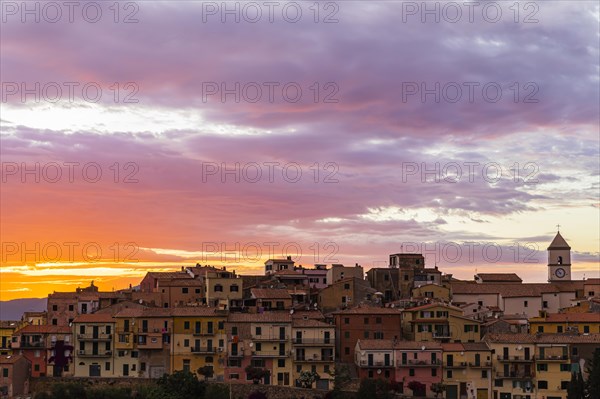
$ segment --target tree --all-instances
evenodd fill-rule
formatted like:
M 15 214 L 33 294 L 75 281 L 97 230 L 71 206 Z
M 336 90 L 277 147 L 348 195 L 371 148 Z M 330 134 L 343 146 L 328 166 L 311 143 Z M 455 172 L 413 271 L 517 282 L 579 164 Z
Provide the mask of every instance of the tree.
M 571 380 L 567 390 L 567 399 L 585 399 L 585 384 L 581 372 L 577 371 L 578 372 L 573 372 L 571 376 Z
M 376 383 L 374 379 L 366 378 L 361 380 L 360 384 L 359 389 L 356 396 L 359 398 L 376 398 L 377 394 L 376 387 Z
M 212 366 L 206 366 L 205 364 L 205 366 L 198 368 L 197 373 L 203 376 L 205 381 L 209 378 L 212 378 L 214 374 L 214 370 Z
M 312 388 L 313 383 L 320 379 L 320 375 L 314 371 L 301 371 L 298 380 L 303 388 Z
M 259 391 L 255 391 L 249 394 L 248 399 L 267 399 L 267 397 L 265 393 Z
M 445 391 L 446 391 L 446 385 L 442 383 L 432 383 L 431 387 L 431 391 L 435 394 L 435 398 L 436 398 Z
M 198 380 L 195 375 L 187 371 L 177 371 L 170 375 L 165 375 L 157 381 L 158 388 L 156 393 L 153 397 L 164 398 L 162 397 L 177 399 L 202 398 L 205 396 L 206 384 Z
M 596 348 L 593 354 L 593 358 L 588 364 L 586 371 L 588 375 L 585 385 L 586 397 L 590 399 L 600 398 L 600 348 Z
M 229 399 L 230 397 L 229 386 L 222 384 L 208 384 L 206 391 L 206 399 Z
M 334 371 L 330 373 L 334 378 L 334 385 L 333 390 L 327 393 L 326 398 L 329 399 L 342 399 L 347 396 L 342 392 L 342 388 L 349 382 L 351 381 L 351 378 L 349 370 L 346 366 L 335 367 Z
M 250 379 L 252 379 L 254 384 L 257 384 L 263 379 L 270 376 L 270 370 L 257 367 L 254 367 L 250 365 L 245 368 L 245 371 Z
M 413 395 L 416 396 L 425 396 L 426 385 L 420 382 L 415 380 L 408 383 L 407 387 L 413 391 Z

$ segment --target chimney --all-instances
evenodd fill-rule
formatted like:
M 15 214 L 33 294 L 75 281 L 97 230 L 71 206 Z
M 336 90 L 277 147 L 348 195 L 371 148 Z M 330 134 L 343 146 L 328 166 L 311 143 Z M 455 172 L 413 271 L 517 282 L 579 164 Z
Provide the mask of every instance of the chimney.
M 291 256 L 287 256 L 287 260 L 291 260 Z

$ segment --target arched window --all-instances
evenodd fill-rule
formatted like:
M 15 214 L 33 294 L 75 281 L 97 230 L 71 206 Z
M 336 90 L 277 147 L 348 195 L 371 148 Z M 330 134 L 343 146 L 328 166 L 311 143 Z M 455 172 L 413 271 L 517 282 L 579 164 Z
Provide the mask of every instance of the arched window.
M 560 265 L 562 265 L 563 260 L 562 256 L 558 256 L 558 262 L 556 262 Z

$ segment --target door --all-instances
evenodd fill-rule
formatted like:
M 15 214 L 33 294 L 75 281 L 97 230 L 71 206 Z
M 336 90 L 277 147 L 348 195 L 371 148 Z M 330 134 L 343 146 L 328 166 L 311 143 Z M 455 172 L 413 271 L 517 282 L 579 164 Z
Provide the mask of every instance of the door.
M 99 337 L 99 327 L 97 326 L 93 326 L 93 337 L 94 339 L 98 339 Z
M 127 364 L 123 364 L 123 376 L 129 376 L 129 365 Z
M 89 366 L 89 376 L 92 377 L 99 377 L 101 376 L 100 365 L 96 364 L 93 364 Z
M 368 366 L 373 366 L 373 361 L 374 357 L 373 354 L 368 354 Z
M 447 385 L 446 390 L 446 399 L 458 399 L 458 387 L 455 385 Z
M 324 335 L 324 342 L 325 344 L 329 344 L 330 342 L 330 332 L 325 332 Z
M 285 327 L 280 327 L 279 330 L 279 337 L 281 340 L 285 340 L 286 338 L 285 331 Z
M 296 342 L 297 344 L 301 344 L 302 342 L 302 332 L 300 331 L 296 331 Z
M 524 350 L 524 355 L 526 360 L 529 360 L 530 358 L 530 348 L 528 347 L 527 346 Z
M 447 366 L 452 367 L 453 365 L 453 355 L 447 355 Z

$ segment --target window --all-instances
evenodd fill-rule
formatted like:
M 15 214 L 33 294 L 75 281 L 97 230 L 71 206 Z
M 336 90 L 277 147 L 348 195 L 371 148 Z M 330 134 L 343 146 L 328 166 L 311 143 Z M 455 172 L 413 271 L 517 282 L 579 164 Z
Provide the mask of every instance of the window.
M 188 289 L 187 287 L 183 287 L 182 290 L 182 294 L 188 294 Z
M 543 333 L 544 331 L 544 327 L 542 326 L 538 326 L 537 331 L 538 332 Z
M 382 322 L 382 321 L 381 317 L 376 317 L 375 323 L 377 324 L 381 324 Z
M 236 286 L 235 284 L 230 286 L 230 292 L 239 292 L 239 288 L 237 284 Z
M 4 378 L 8 378 L 9 376 L 9 369 L 7 368 L 3 368 L 2 373 L 2 374 Z
M 260 327 L 256 327 L 255 330 L 255 335 L 259 336 L 262 335 L 262 328 Z
M 39 364 L 35 364 L 34 367 L 34 371 L 35 371 L 39 372 L 40 370 L 40 366 Z
M 301 365 L 297 365 L 296 368 L 297 372 L 301 372 L 302 371 L 302 367 Z
M 537 366 L 537 370 L 540 371 L 548 371 L 548 364 L 542 363 L 538 363 Z
M 190 322 L 188 321 L 184 321 L 184 328 L 185 330 L 189 330 L 190 328 Z
M 74 305 L 69 305 L 69 311 L 74 311 Z
M 557 331 L 558 333 L 562 333 L 563 331 L 563 326 L 557 326 Z
M 404 281 L 408 281 L 409 279 L 409 278 L 408 274 L 404 274 Z
M 218 328 L 219 330 L 223 330 L 224 328 L 224 321 L 219 321 L 218 324 Z
M 190 359 L 184 359 L 183 362 L 183 371 L 186 372 L 190 372 Z
M 80 334 L 85 334 L 85 327 L 86 326 L 82 325 L 80 327 Z
M 138 358 L 138 351 L 131 351 L 131 358 Z
M 482 370 L 481 373 L 481 378 L 483 379 L 487 379 L 488 377 L 488 371 L 486 370 Z
M 223 286 L 221 284 L 217 284 L 216 286 L 215 284 L 214 291 L 217 292 L 223 292 Z
M 364 324 L 367 325 L 369 324 L 369 319 L 370 318 L 366 317 L 364 319 Z
M 561 389 L 563 390 L 567 390 L 569 386 L 569 382 L 571 381 L 561 381 Z
M 346 317 L 345 319 L 344 317 L 344 324 L 350 324 L 350 319 Z
M 57 311 L 58 310 L 58 306 L 57 305 L 53 305 L 52 308 L 53 311 Z
M 278 359 L 278 367 L 283 368 L 285 367 L 285 359 Z
M 435 377 L 436 375 L 437 377 L 437 368 L 432 368 L 431 371 L 431 376 Z
M 548 308 L 548 301 L 543 301 L 542 307 L 544 308 Z
M 349 347 L 345 347 L 344 350 L 345 355 L 349 355 L 350 353 L 350 349 Z
M 497 387 L 502 387 L 503 385 L 503 380 L 501 379 L 498 379 L 494 380 L 494 386 Z
M 364 333 L 364 338 L 367 339 L 369 338 L 369 331 L 365 330 Z
M 257 352 L 263 351 L 262 350 L 262 343 L 256 343 L 255 346 Z
M 344 285 L 344 289 L 347 290 L 351 289 L 350 288 L 350 284 L 346 283 Z
M 528 307 L 528 301 L 524 301 L 524 305 L 522 306 L 527 307 Z
M 190 341 L 189 339 L 184 339 L 184 347 L 189 347 Z
M 383 332 L 375 332 L 374 335 L 374 339 L 382 339 L 380 340 L 384 339 L 384 335 Z
M 110 371 L 110 362 L 105 362 L 105 369 L 106 371 Z
M 350 337 L 350 333 L 349 331 L 345 331 L 344 334 L 344 338 L 349 339 Z
M 483 301 L 478 301 L 478 306 L 483 306 Z
M 409 370 L 409 376 L 415 376 L 415 369 L 411 368 Z
M 549 382 L 545 381 L 538 380 L 538 389 L 548 389 L 548 383 Z
M 57 320 L 58 319 L 54 318 L 52 320 L 52 325 L 57 325 Z
M 584 333 L 588 334 L 589 332 L 590 334 L 590 327 L 591 326 L 588 325 L 584 326 Z
M 232 335 L 238 335 L 238 327 L 236 326 L 232 326 L 232 331 L 231 329 Z
M 384 276 L 384 281 L 389 281 L 389 276 L 390 275 L 386 274 Z
M 198 288 L 196 288 L 195 291 L 196 294 L 200 294 L 201 292 L 202 291 Z
M 146 370 L 146 364 L 145 362 L 141 362 L 140 365 L 140 371 L 145 372 Z
M 453 376 L 452 370 L 447 370 L 447 378 L 452 378 Z
M 560 364 L 560 371 L 571 371 L 571 365 L 569 364 Z
M 239 374 L 235 373 L 231 373 L 233 374 L 229 374 L 230 379 L 233 380 L 239 380 Z

